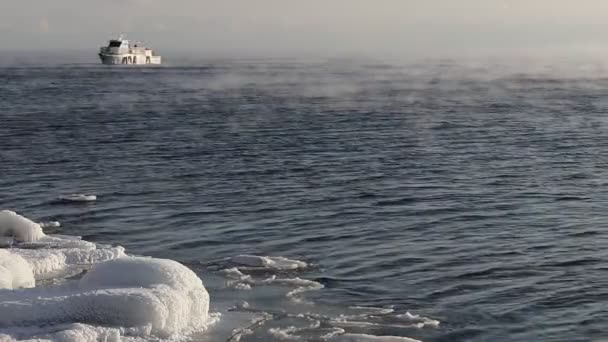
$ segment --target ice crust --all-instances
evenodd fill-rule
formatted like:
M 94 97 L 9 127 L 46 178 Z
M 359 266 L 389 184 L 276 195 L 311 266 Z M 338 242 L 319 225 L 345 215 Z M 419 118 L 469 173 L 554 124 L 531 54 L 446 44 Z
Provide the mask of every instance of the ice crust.
M 193 271 L 176 261 L 143 257 L 128 256 L 122 247 L 101 247 L 76 237 L 44 234 L 40 225 L 11 211 L 0 211 L 0 236 L 13 238 L 10 249 L 0 249 L 0 341 L 32 340 L 45 341 L 119 341 L 126 336 L 130 339 L 179 339 L 194 332 L 205 330 L 216 318 L 209 316 L 209 296 L 201 280 Z M 36 287 L 38 280 L 64 278 L 62 283 Z M 67 276 L 78 274 L 86 271 L 81 278 L 67 281 Z

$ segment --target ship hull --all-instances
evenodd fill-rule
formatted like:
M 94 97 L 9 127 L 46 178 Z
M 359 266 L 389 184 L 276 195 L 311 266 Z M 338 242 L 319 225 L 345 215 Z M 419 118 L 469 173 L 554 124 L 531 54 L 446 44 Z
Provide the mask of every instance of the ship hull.
M 122 64 L 135 65 L 143 65 L 152 64 L 156 65 L 161 64 L 161 56 L 148 56 L 144 55 L 122 54 L 124 55 L 106 54 L 100 53 L 99 57 L 102 63 L 108 65 L 118 65 Z

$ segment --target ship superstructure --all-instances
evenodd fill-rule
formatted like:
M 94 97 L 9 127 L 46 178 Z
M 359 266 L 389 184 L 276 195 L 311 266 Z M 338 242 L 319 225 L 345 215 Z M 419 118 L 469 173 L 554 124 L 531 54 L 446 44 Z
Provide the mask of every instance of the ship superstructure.
M 154 54 L 154 51 L 136 42 L 132 42 L 123 38 L 122 34 L 118 39 L 114 39 L 110 40 L 108 45 L 100 48 L 99 56 L 103 64 L 134 64 L 138 65 L 151 64 L 161 64 L 161 56 Z

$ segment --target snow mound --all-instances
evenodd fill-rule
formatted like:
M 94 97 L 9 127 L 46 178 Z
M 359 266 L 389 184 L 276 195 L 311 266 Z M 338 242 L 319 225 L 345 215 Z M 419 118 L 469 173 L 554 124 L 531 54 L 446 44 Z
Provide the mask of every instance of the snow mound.
M 7 289 L 30 288 L 35 286 L 35 279 L 31 268 L 25 259 L 20 256 L 5 250 L 0 249 L 0 289 Z
M 188 329 L 197 330 L 204 329 L 209 321 L 209 296 L 201 280 L 193 271 L 177 262 L 171 260 L 137 257 L 128 257 L 104 262 L 91 269 L 80 281 L 80 288 L 96 290 L 84 293 L 85 302 L 94 301 L 95 305 L 87 305 L 87 310 L 99 312 L 90 316 L 96 324 L 122 324 L 130 327 L 150 325 L 153 333 L 158 336 L 170 336 Z M 75 302 L 80 302 L 80 298 L 76 298 Z
M 158 259 L 146 257 L 130 257 L 103 262 L 92 269 L 81 279 L 80 284 L 83 287 L 106 287 L 110 288 L 123 287 L 151 287 L 162 284 L 167 285 L 173 288 L 188 290 L 198 288 L 204 288 L 201 279 L 190 269 L 175 261 L 166 259 Z
M 231 258 L 231 262 L 235 264 L 263 269 L 276 270 L 289 270 L 302 269 L 308 267 L 308 264 L 305 262 L 296 260 L 292 260 L 284 257 L 270 257 L 266 256 L 246 255 L 239 255 Z
M 34 242 L 44 237 L 45 235 L 40 225 L 10 210 L 2 210 L 0 213 L 0 236 L 22 242 Z

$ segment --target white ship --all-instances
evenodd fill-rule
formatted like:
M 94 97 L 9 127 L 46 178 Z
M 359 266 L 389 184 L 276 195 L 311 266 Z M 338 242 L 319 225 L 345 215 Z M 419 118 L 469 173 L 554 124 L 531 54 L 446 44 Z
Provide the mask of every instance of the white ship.
M 161 56 L 155 55 L 153 50 L 140 45 L 138 43 L 123 39 L 122 35 L 117 39 L 110 40 L 108 45 L 100 48 L 99 56 L 103 64 L 136 64 L 140 65 L 147 64 L 161 64 Z

